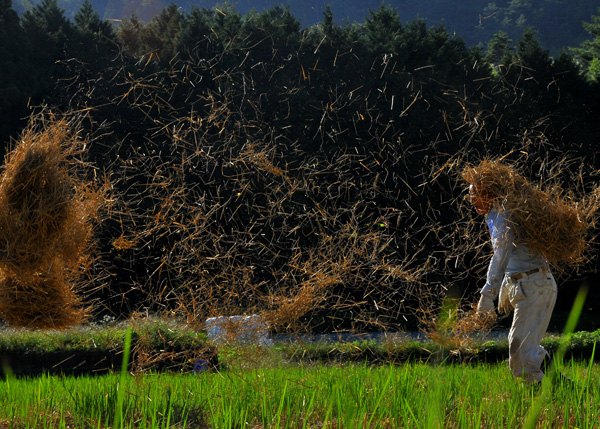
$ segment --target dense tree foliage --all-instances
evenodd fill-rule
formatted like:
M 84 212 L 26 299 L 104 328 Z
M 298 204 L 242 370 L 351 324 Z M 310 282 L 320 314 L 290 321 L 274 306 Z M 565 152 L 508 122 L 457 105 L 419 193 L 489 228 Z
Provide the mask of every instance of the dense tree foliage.
M 180 29 L 180 22 L 181 16 L 176 5 L 172 4 L 167 8 L 153 18 L 151 22 L 147 25 L 140 21 L 135 14 L 125 21 L 119 26 L 118 33 L 124 47 L 125 52 L 134 57 L 140 57 L 149 56 L 148 60 L 156 59 L 168 62 L 171 58 L 175 51 L 175 45 Z
M 442 22 L 450 28 L 452 33 L 460 35 L 468 46 L 485 45 L 498 31 L 503 31 L 514 40 L 518 39 L 527 26 L 535 29 L 541 42 L 553 55 L 558 55 L 562 49 L 568 46 L 577 46 L 588 37 L 580 22 L 587 21 L 600 5 L 599 0 L 544 0 L 538 1 L 518 0 L 497 0 L 492 2 L 471 0 L 390 0 L 389 3 L 398 10 L 398 15 L 406 22 L 416 19 L 425 19 L 429 25 L 437 25 Z M 382 2 L 378 0 L 307 0 L 290 3 L 291 13 L 299 19 L 303 27 L 319 24 L 328 7 L 332 10 L 338 23 L 349 21 L 362 22 L 372 10 L 376 10 Z M 172 3 L 188 14 L 193 3 L 189 0 L 148 0 L 142 2 L 138 0 L 91 0 L 94 7 L 104 19 L 127 19 L 133 14 L 146 23 Z M 282 2 L 278 0 L 255 0 L 235 3 L 240 13 L 245 15 L 253 10 L 260 12 L 271 9 Z M 84 0 L 59 0 L 60 7 L 66 10 L 67 18 L 73 18 Z M 43 0 L 15 0 L 13 4 L 20 15 Z M 208 8 L 219 7 L 220 1 L 202 1 L 201 5 Z
M 598 10 L 599 16 L 592 16 L 592 22 L 584 22 L 583 25 L 592 38 L 583 42 L 579 48 L 572 48 L 572 51 L 580 62 L 581 61 L 588 78 L 593 81 L 598 81 L 600 78 L 600 7 Z
M 553 55 L 558 55 L 563 47 L 578 45 L 586 39 L 586 35 L 580 24 L 583 20 L 588 20 L 598 6 L 594 1 L 587 0 L 571 1 L 566 0 L 552 1 L 508 0 L 500 0 L 493 2 L 486 3 L 484 10 L 480 12 L 478 29 L 489 35 L 488 31 L 496 32 L 500 30 L 506 32 L 512 40 L 518 38 L 527 27 L 533 28 L 541 42 Z M 563 40 L 570 40 L 565 46 Z M 475 11 L 478 5 L 473 4 Z
M 35 68 L 30 60 L 31 49 L 25 33 L 20 25 L 19 18 L 12 8 L 10 0 L 3 0 L 0 4 L 0 54 L 2 61 L 0 68 L 0 119 L 0 137 L 4 143 L 9 136 L 17 133 L 19 127 L 23 125 L 20 120 L 26 113 L 25 107 L 32 90 L 33 83 L 30 78 Z
M 422 18 L 403 23 L 397 10 L 385 5 L 371 11 L 363 23 L 338 24 L 331 9 L 326 9 L 321 23 L 304 29 L 289 8 L 277 7 L 243 15 L 230 5 L 186 12 L 171 4 L 146 24 L 132 14 L 114 30 L 85 0 L 71 22 L 55 0 L 45 0 L 18 18 L 7 1 L 0 3 L 0 50 L 5 58 L 0 73 L 3 143 L 15 134 L 28 106 L 49 105 L 61 111 L 88 112 L 90 133 L 96 135 L 89 159 L 110 176 L 122 205 L 103 227 L 100 251 L 110 260 L 110 293 L 105 292 L 109 308 L 135 302 L 214 277 L 220 281 L 211 293 L 226 293 L 225 285 L 246 280 L 249 290 L 232 298 L 238 305 L 252 301 L 255 288 L 293 289 L 283 269 L 298 269 L 297 280 L 324 270 L 310 264 L 327 260 L 347 269 L 335 274 L 337 290 L 328 299 L 349 295 L 362 304 L 363 323 L 380 307 L 392 308 L 403 299 L 399 279 L 373 261 L 376 256 L 397 267 L 404 265 L 400 255 L 411 253 L 411 266 L 428 267 L 427 281 L 437 285 L 454 272 L 464 282 L 460 267 L 469 256 L 457 252 L 455 223 L 447 216 L 460 192 L 442 167 L 483 156 L 534 154 L 541 160 L 568 152 L 598 169 L 597 142 L 600 137 L 598 88 L 569 54 L 552 57 L 529 24 L 522 1 L 509 3 L 486 19 L 510 19 L 523 27 L 518 36 L 504 26 L 483 47 L 471 47 L 444 24 L 429 26 Z M 347 252 L 343 261 L 327 253 L 328 245 L 342 247 L 352 242 L 360 252 Z M 577 55 L 592 66 L 597 55 L 587 43 Z M 381 285 L 375 292 L 364 289 L 366 283 Z

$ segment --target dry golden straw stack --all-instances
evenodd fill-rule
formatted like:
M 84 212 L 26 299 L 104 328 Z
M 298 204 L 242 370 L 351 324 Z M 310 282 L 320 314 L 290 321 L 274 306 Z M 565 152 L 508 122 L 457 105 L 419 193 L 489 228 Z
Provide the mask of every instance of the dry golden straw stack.
M 595 221 L 595 214 L 598 207 L 598 191 L 578 201 L 572 192 L 567 192 L 557 186 L 551 186 L 546 189 L 539 189 L 517 172 L 514 167 L 495 160 L 485 160 L 474 166 L 470 165 L 462 170 L 462 178 L 469 183 L 481 184 L 483 188 L 491 192 L 494 196 L 499 207 L 510 212 L 510 221 L 518 237 L 529 246 L 532 251 L 542 254 L 550 264 L 557 265 L 565 264 L 574 265 L 586 262 L 589 241 L 588 232 L 593 228 Z
M 103 199 L 102 192 L 77 177 L 77 164 L 72 158 L 81 153 L 84 144 L 73 130 L 73 124 L 65 120 L 37 118 L 33 119 L 16 146 L 7 156 L 0 178 L 0 317 L 10 325 L 40 328 L 63 328 L 79 323 L 85 319 L 87 312 L 75 292 L 75 281 L 88 262 L 88 248 L 92 232 L 92 222 Z

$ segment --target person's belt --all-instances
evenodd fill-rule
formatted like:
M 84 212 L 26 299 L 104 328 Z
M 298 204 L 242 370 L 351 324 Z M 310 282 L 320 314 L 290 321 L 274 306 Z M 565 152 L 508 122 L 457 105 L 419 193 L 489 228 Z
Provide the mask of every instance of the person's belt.
M 524 277 L 543 271 L 544 267 L 540 267 L 538 268 L 532 269 L 528 271 L 514 274 L 509 276 L 512 281 L 516 281 Z

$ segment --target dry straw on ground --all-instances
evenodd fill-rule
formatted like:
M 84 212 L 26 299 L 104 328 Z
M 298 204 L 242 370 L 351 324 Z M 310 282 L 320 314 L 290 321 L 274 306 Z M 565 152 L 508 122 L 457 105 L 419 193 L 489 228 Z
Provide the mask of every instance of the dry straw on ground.
M 85 143 L 78 134 L 76 122 L 41 115 L 34 118 L 6 159 L 0 179 L 0 316 L 10 325 L 40 328 L 64 328 L 80 322 L 86 318 L 88 311 L 74 291 L 79 274 L 89 263 L 90 255 L 88 249 L 92 235 L 92 225 L 103 199 L 103 191 L 79 177 L 81 163 L 76 160 L 81 153 Z
M 423 326 L 426 336 L 445 349 L 455 352 L 468 353 L 477 351 L 476 343 L 478 338 L 484 338 L 493 328 L 496 324 L 496 318 L 488 315 L 478 314 L 475 304 L 468 309 L 460 309 L 457 302 L 454 306 L 444 305 L 437 316 L 437 317 L 425 319 Z
M 11 277 L 2 279 L 0 285 L 0 309 L 2 317 L 9 325 L 18 327 L 22 326 L 30 328 L 59 328 L 72 326 L 83 322 L 89 314 L 76 293 L 71 283 L 59 278 L 40 275 L 38 279 L 23 283 Z

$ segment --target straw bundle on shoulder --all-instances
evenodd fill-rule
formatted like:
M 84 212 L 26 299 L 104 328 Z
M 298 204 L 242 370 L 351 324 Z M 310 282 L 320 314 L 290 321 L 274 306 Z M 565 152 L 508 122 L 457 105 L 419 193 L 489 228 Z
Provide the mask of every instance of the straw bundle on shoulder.
M 492 194 L 497 205 L 509 213 L 509 220 L 518 238 L 526 244 L 533 251 L 542 255 L 552 264 L 578 264 L 586 261 L 586 251 L 588 247 L 587 234 L 594 222 L 594 217 L 599 199 L 591 197 L 577 202 L 571 193 L 565 192 L 557 186 L 544 190 L 537 188 L 516 171 L 514 167 L 494 160 L 485 160 L 474 166 L 467 166 L 462 172 L 462 178 L 469 183 L 475 183 Z

